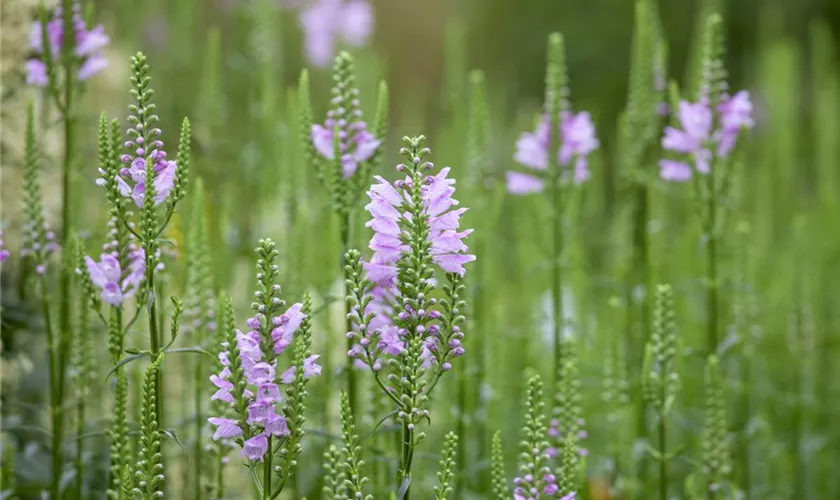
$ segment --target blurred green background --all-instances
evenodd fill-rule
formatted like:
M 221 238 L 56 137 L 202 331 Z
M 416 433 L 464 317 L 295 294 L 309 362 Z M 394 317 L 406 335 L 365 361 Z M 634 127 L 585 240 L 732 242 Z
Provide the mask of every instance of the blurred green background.
M 387 80 L 391 90 L 389 152 L 379 173 L 391 174 L 402 135 L 426 134 L 439 165 L 452 165 L 459 180 L 458 198 L 468 207 L 488 196 L 489 211 L 464 217 L 483 248 L 474 280 L 489 290 L 480 334 L 491 371 L 481 384 L 460 373 L 449 382 L 435 409 L 440 412 L 418 469 L 431 480 L 441 435 L 459 424 L 453 402 L 467 386 L 465 413 L 470 416 L 466 490 L 483 491 L 478 471 L 486 470 L 487 431 L 502 429 L 509 466 L 515 461 L 524 370 L 534 366 L 546 373 L 551 360 L 545 355 L 548 310 L 546 207 L 536 200 L 507 197 L 498 189 L 478 192 L 463 186 L 469 69 L 486 71 L 492 129 L 487 168 L 495 180 L 512 167 L 515 137 L 532 127 L 543 98 L 546 38 L 557 30 L 565 35 L 573 107 L 592 112 L 602 147 L 593 158 L 593 178 L 568 216 L 569 242 L 566 281 L 585 335 L 581 352 L 583 405 L 590 425 L 591 477 L 609 476 L 611 458 L 628 466 L 639 455 L 632 418 L 613 422 L 611 403 L 601 400 L 605 365 L 615 344 L 630 358 L 626 381 L 638 389 L 637 330 L 631 212 L 634 200 L 621 171 L 616 122 L 626 103 L 634 8 L 632 0 L 377 0 L 371 46 L 354 53 L 366 117 L 372 117 L 378 80 Z M 758 126 L 748 141 L 731 225 L 747 220 L 755 231 L 741 240 L 729 226 L 723 260 L 734 283 L 738 251 L 751 255 L 744 280 L 762 303 L 762 313 L 753 326 L 762 331 L 751 389 L 742 385 L 739 356 L 726 366 L 734 440 L 762 460 L 748 461 L 739 447 L 738 480 L 751 468 L 755 498 L 838 498 L 840 483 L 834 472 L 840 440 L 838 395 L 836 285 L 839 280 L 836 226 L 840 117 L 840 74 L 837 70 L 840 0 L 661 1 L 659 7 L 668 43 L 668 78 L 685 83 L 702 14 L 717 8 L 725 18 L 730 87 L 753 90 Z M 329 302 L 340 292 L 337 227 L 313 173 L 301 171 L 300 141 L 295 125 L 295 89 L 304 61 L 297 10 L 275 0 L 100 0 L 95 15 L 112 37 L 110 69 L 89 84 L 81 126 L 82 159 L 75 176 L 76 199 L 95 243 L 104 235 L 104 198 L 94 185 L 95 125 L 100 110 L 124 118 L 127 101 L 129 56 L 140 49 L 148 54 L 166 146 L 174 149 L 177 126 L 186 115 L 194 125 L 193 174 L 206 182 L 216 285 L 235 296 L 243 319 L 253 278 L 253 246 L 259 237 L 274 236 L 284 253 L 283 291 L 296 299 L 305 287 L 317 291 L 316 302 Z M 684 387 L 674 425 L 675 442 L 684 442 L 687 452 L 674 460 L 675 485 L 697 468 L 703 419 L 702 343 L 704 316 L 702 247 L 688 188 L 651 185 L 650 237 L 654 281 L 675 284 L 680 333 L 685 342 Z M 317 491 L 321 448 L 335 422 L 335 393 L 344 381 L 329 370 L 314 386 L 311 444 L 300 480 L 301 491 Z M 343 364 L 342 343 L 332 337 L 343 327 L 340 306 L 319 317 L 316 344 L 329 368 Z M 12 244 L 20 192 L 14 190 L 17 165 L 4 158 L 3 205 L 7 244 Z M 329 69 L 311 71 L 316 122 L 325 115 L 330 78 Z M 186 208 L 169 235 L 180 244 L 194 214 Z M 182 288 L 179 264 L 174 264 L 167 290 Z M 725 290 L 726 322 L 740 290 Z M 43 120 L 45 143 L 55 142 L 50 120 Z M 48 208 L 53 207 L 55 183 L 46 181 Z M 14 276 L 13 266 L 4 267 L 4 292 Z M 365 249 L 368 232 L 356 231 L 356 245 Z M 739 412 L 747 393 L 754 404 L 749 414 Z M 170 395 L 175 401 L 185 387 L 173 382 Z M 174 460 L 174 476 L 188 473 Z M 189 418 L 191 409 L 185 404 L 180 417 Z M 56 170 L 48 163 L 45 179 Z

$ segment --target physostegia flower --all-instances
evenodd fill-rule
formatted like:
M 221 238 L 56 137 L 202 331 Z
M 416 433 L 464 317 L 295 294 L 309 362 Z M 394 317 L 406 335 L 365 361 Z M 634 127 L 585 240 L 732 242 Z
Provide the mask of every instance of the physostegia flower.
M 695 103 L 684 101 L 680 102 L 677 117 L 681 128 L 667 127 L 661 144 L 664 149 L 678 154 L 680 159 L 664 159 L 660 161 L 660 175 L 663 180 L 681 182 L 690 180 L 694 172 L 704 174 L 708 173 L 715 158 L 725 158 L 731 153 L 742 130 L 754 128 L 752 116 L 752 105 L 748 91 L 741 91 L 731 97 L 725 97 L 715 110 L 711 108 L 706 97 Z
M 342 43 L 354 47 L 363 46 L 371 34 L 373 26 L 373 10 L 371 4 L 366 0 L 314 0 L 306 8 L 301 11 L 300 20 L 305 38 L 304 45 L 309 62 L 318 67 L 327 67 L 334 56 L 337 46 Z
M 159 205 L 165 201 L 174 187 L 177 170 L 177 165 L 175 161 L 166 159 L 168 154 L 162 150 L 163 142 L 158 138 L 162 131 L 156 127 L 145 134 L 142 122 L 133 120 L 135 125 L 127 130 L 131 139 L 124 144 L 125 148 L 132 152 L 121 156 L 122 163 L 127 166 L 121 169 L 117 178 L 120 192 L 123 196 L 132 198 L 137 206 L 142 208 L 145 191 L 146 171 L 146 161 L 152 162 L 155 173 L 154 183 L 155 205 Z M 149 136 L 154 139 L 147 143 L 144 136 Z
M 0 231 L 0 262 L 5 262 L 3 261 L 7 260 L 10 255 L 9 251 L 5 249 L 5 247 L 3 239 L 3 233 L 1 229 Z
M 560 134 L 558 141 L 557 163 L 562 167 L 569 167 L 574 159 L 574 183 L 580 183 L 589 179 L 588 156 L 600 146 L 595 134 L 595 127 L 588 112 L 573 114 L 569 112 L 562 112 L 560 118 Z M 522 133 L 517 143 L 514 158 L 519 164 L 537 171 L 544 171 L 548 168 L 549 150 L 551 140 L 548 116 L 543 116 L 534 133 Z M 506 176 L 508 192 L 520 195 L 543 191 L 545 184 L 544 177 L 510 170 Z
M 465 274 L 465 264 L 475 260 L 463 240 L 471 233 L 470 229 L 460 230 L 460 219 L 467 209 L 455 208 L 459 202 L 453 198 L 455 180 L 448 178 L 450 168 L 443 168 L 434 176 L 424 172 L 435 168 L 431 162 L 421 162 L 419 157 L 411 157 L 409 164 L 397 165 L 397 171 L 408 175 L 392 184 L 378 175 L 367 193 L 371 201 L 364 207 L 372 216 L 366 225 L 374 231 L 369 246 L 373 254 L 368 262 L 363 263 L 364 277 L 361 269 L 353 269 L 351 279 L 368 282 L 364 312 L 360 311 L 358 299 L 353 314 L 360 327 L 364 322 L 364 335 L 354 332 L 347 333 L 359 343 L 348 353 L 376 371 L 382 368 L 379 356 L 400 357 L 406 355 L 409 349 L 410 330 L 415 330 L 421 339 L 419 355 L 429 364 L 433 355 L 444 372 L 450 368 L 450 358 L 461 356 L 464 352 L 461 342 L 463 335 L 458 324 L 445 325 L 448 331 L 441 335 L 441 319 L 447 311 L 441 311 L 436 301 L 420 290 L 420 300 L 414 298 L 406 291 L 413 286 L 400 278 L 400 269 L 419 264 L 422 269 L 421 288 L 429 292 L 436 286 L 432 265 L 447 273 L 456 284 Z M 452 293 L 458 288 L 457 284 L 447 290 Z M 349 257 L 351 263 L 359 257 Z
M 132 244 L 130 248 L 128 270 L 123 270 L 120 264 L 117 250 L 102 254 L 98 262 L 87 255 L 84 260 L 87 271 L 93 284 L 102 290 L 101 295 L 102 300 L 115 307 L 119 307 L 123 300 L 129 298 L 137 292 L 145 276 L 145 253 L 143 248 Z
M 411 481 L 412 456 L 423 435 L 415 433 L 415 427 L 429 417 L 428 401 L 429 395 L 443 374 L 452 368 L 452 361 L 463 354 L 461 325 L 466 320 L 460 311 L 467 309 L 461 297 L 464 291 L 465 264 L 476 259 L 462 240 L 472 231 L 460 229 L 460 219 L 466 208 L 453 208 L 459 204 L 453 197 L 455 180 L 448 178 L 449 168 L 442 169 L 435 175 L 429 175 L 435 166 L 424 158 L 431 152 L 423 144 L 423 136 L 405 139 L 406 145 L 401 151 L 407 161 L 397 166 L 397 171 L 406 176 L 392 184 L 380 176 L 368 192 L 370 203 L 365 207 L 372 217 L 366 225 L 375 231 L 369 246 L 374 252 L 369 262 L 363 263 L 357 250 L 347 251 L 345 269 L 350 311 L 347 315 L 353 329 L 346 335 L 352 345 L 347 354 L 368 367 L 380 388 L 388 395 L 404 431 L 398 477 L 399 482 Z M 447 280 L 441 299 L 433 298 L 438 283 L 434 276 L 436 268 L 445 272 Z M 380 372 L 387 368 L 387 381 L 399 381 L 394 388 L 386 386 Z
M 103 26 L 97 25 L 89 30 L 79 11 L 78 2 L 73 3 L 73 23 L 75 34 L 74 54 L 78 60 L 77 76 L 79 80 L 86 80 L 105 69 L 109 63 L 101 51 L 109 42 L 109 37 L 105 34 Z M 43 87 L 48 85 L 47 65 L 44 60 L 43 27 L 40 21 L 35 21 L 32 26 L 29 39 L 30 48 L 38 55 L 26 62 L 27 84 Z M 64 27 L 61 8 L 55 8 L 52 17 L 46 24 L 49 53 L 53 62 L 60 59 L 62 46 L 64 42 Z
M 232 418 L 225 415 L 208 418 L 209 422 L 217 428 L 212 439 L 235 439 L 242 449 L 241 455 L 252 461 L 263 461 L 271 448 L 272 437 L 283 437 L 284 446 L 291 447 L 283 453 L 297 453 L 294 443 L 290 444 L 289 436 L 300 436 L 298 428 L 302 422 L 302 401 L 304 380 L 321 373 L 321 368 L 317 363 L 318 355 L 308 354 L 310 329 L 306 320 L 310 306 L 309 298 L 282 311 L 286 304 L 279 298 L 280 288 L 275 282 L 279 269 L 275 262 L 277 251 L 270 240 L 262 240 L 258 249 L 259 288 L 255 295 L 256 301 L 252 305 L 256 314 L 245 322 L 249 329 L 246 333 L 234 329 L 230 300 L 226 305 L 226 316 L 223 321 L 227 340 L 221 344 L 224 349 L 219 355 L 222 371 L 209 377 L 217 390 L 211 399 L 228 403 L 233 407 Z M 294 352 L 294 362 L 290 368 L 280 371 L 280 357 L 296 340 L 298 346 Z M 287 385 L 286 395 L 281 394 L 280 385 Z M 298 376 L 296 366 L 302 366 L 302 373 Z
M 341 53 L 335 60 L 335 84 L 331 91 L 331 105 L 324 124 L 313 124 L 311 134 L 311 139 L 315 150 L 323 159 L 333 162 L 339 161 L 342 179 L 347 179 L 355 174 L 360 164 L 371 159 L 382 143 L 369 131 L 360 108 L 359 91 L 355 86 L 352 57 L 346 53 Z M 334 137 L 337 132 L 337 142 Z

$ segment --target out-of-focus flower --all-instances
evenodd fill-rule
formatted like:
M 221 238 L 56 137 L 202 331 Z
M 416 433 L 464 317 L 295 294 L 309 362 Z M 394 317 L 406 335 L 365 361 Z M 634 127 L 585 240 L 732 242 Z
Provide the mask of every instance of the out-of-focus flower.
M 75 40 L 74 54 L 78 59 L 78 65 L 77 76 L 79 80 L 86 80 L 107 68 L 108 62 L 103 53 L 103 49 L 109 42 L 109 37 L 105 34 L 103 26 L 99 25 L 89 29 L 81 16 L 78 3 L 74 3 L 73 21 Z M 35 86 L 44 86 L 48 84 L 47 68 L 43 58 L 45 51 L 43 43 L 43 26 L 40 21 L 35 21 L 32 26 L 30 33 L 30 48 L 36 53 L 37 57 L 28 60 L 26 64 L 27 84 Z M 50 56 L 55 62 L 60 59 L 62 46 L 64 42 L 64 27 L 61 8 L 55 8 L 52 17 L 46 24 L 47 31 L 46 36 Z
M 574 158 L 574 182 L 579 183 L 589 180 L 588 155 L 600 146 L 595 134 L 595 127 L 588 112 L 575 113 L 563 112 L 560 118 L 560 135 L 558 145 L 557 162 L 562 167 L 568 167 Z M 523 166 L 540 171 L 546 171 L 551 138 L 548 117 L 544 116 L 533 133 L 523 133 L 516 144 L 515 160 Z M 508 192 L 519 195 L 543 191 L 545 186 L 542 178 L 533 175 L 515 171 L 509 171 L 506 176 Z
M 10 255 L 9 251 L 5 249 L 5 247 L 3 239 L 3 233 L 1 229 L 0 231 L 0 262 L 5 262 L 3 261 L 7 260 Z
M 750 97 L 748 91 L 741 91 L 730 98 L 725 98 L 713 112 L 707 100 L 703 99 L 695 103 L 684 101 L 680 102 L 677 117 L 681 128 L 666 127 L 662 142 L 662 147 L 681 156 L 680 159 L 661 159 L 660 164 L 660 177 L 665 181 L 684 182 L 690 180 L 694 173 L 707 174 L 715 157 L 724 158 L 732 151 L 742 130 L 754 128 Z
M 300 20 L 303 30 L 305 39 L 304 44 L 307 57 L 310 63 L 319 67 L 325 67 L 329 65 L 336 52 L 336 46 L 342 43 L 356 47 L 364 45 L 372 31 L 373 25 L 373 10 L 371 4 L 366 0 L 313 0 L 310 5 L 301 11 Z

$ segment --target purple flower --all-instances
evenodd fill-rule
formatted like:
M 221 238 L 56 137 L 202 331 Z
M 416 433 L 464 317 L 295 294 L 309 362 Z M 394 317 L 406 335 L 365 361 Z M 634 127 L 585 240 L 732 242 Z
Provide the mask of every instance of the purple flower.
M 430 232 L 428 238 L 431 244 L 432 260 L 446 272 L 457 273 L 463 277 L 465 273 L 464 264 L 475 260 L 475 255 L 468 254 L 468 248 L 461 240 L 472 233 L 471 228 L 462 232 L 457 231 L 457 221 L 450 221 L 452 215 L 457 213 L 456 218 L 460 218 L 460 214 L 465 212 L 456 210 L 447 211 L 459 203 L 453 199 L 455 180 L 446 177 L 450 169 L 446 166 L 436 176 L 427 178 L 427 184 L 423 189 L 423 201 L 426 213 L 429 217 Z
M 309 378 L 313 376 L 321 374 L 322 368 L 316 361 L 321 355 L 312 355 L 305 359 L 303 367 L 304 374 L 304 378 Z M 280 378 L 282 383 L 287 385 L 293 382 L 296 367 L 292 366 L 281 374 Z
M 268 415 L 263 424 L 266 432 L 275 436 L 287 436 L 291 434 L 285 418 L 273 413 Z
M 149 151 L 137 144 L 138 139 L 142 141 L 142 124 L 135 128 L 129 129 L 129 133 L 136 135 L 135 139 L 126 143 L 126 147 L 133 150 L 136 155 L 126 154 L 121 157 L 121 162 L 131 166 L 122 168 L 117 178 L 119 190 L 123 196 L 132 198 L 137 206 L 142 208 L 146 188 L 145 184 L 146 178 L 146 161 L 152 162 L 154 171 L 155 205 L 159 205 L 164 202 L 174 187 L 174 183 L 177 171 L 177 165 L 175 161 L 166 160 L 167 153 L 161 150 L 163 142 L 159 140 L 154 140 Z M 159 128 L 150 134 L 156 137 L 160 134 Z M 127 181 L 134 182 L 133 189 Z
M 272 319 L 272 324 L 277 326 L 271 331 L 271 337 L 274 344 L 274 354 L 278 355 L 283 353 L 291 344 L 293 339 L 293 335 L 299 328 L 305 316 L 301 311 L 302 303 L 295 303 L 283 314 Z
M 6 260 L 7 260 L 10 255 L 9 251 L 5 249 L 5 247 L 3 239 L 3 233 L 1 229 L 0 231 L 0 263 L 5 261 Z
M 718 148 L 717 152 L 718 156 L 727 156 L 734 147 L 738 136 L 742 129 L 752 129 L 755 125 L 752 115 L 753 108 L 748 91 L 742 90 L 729 99 L 722 101 L 718 107 L 721 129 L 715 134 L 718 141 Z
M 74 54 L 78 59 L 78 71 L 77 75 L 80 80 L 86 80 L 102 71 L 107 67 L 108 63 L 102 52 L 109 42 L 109 37 L 105 34 L 103 26 L 99 25 L 88 30 L 86 25 L 79 11 L 78 3 L 74 3 L 73 21 L 75 40 Z M 32 24 L 29 41 L 30 47 L 36 54 L 36 58 L 28 60 L 26 64 L 27 84 L 42 87 L 48 84 L 46 65 L 43 60 L 44 49 L 43 44 L 43 26 L 39 20 Z M 50 54 L 54 61 L 58 61 L 64 40 L 62 12 L 60 8 L 55 8 L 52 17 L 47 23 L 47 38 Z
M 303 30 L 305 39 L 304 44 L 307 57 L 310 63 L 319 67 L 326 67 L 333 58 L 336 45 L 341 42 L 357 47 L 364 45 L 373 28 L 373 8 L 367 0 L 314 0 L 300 15 L 300 20 Z
M 208 422 L 213 425 L 218 427 L 212 437 L 213 440 L 226 439 L 240 436 L 243 434 L 243 430 L 237 425 L 236 421 L 229 419 L 213 417 L 209 417 Z
M 259 362 L 252 367 L 247 374 L 248 379 L 248 383 L 257 385 L 273 381 L 275 374 L 274 367 L 264 362 Z
M 517 195 L 522 195 L 540 192 L 544 189 L 544 182 L 540 179 L 534 176 L 516 171 L 508 171 L 506 174 L 506 183 L 508 192 Z
M 250 460 L 257 460 L 261 461 L 263 460 L 268 448 L 268 442 L 267 438 L 264 434 L 260 434 L 253 437 L 244 442 L 243 448 L 240 455 L 246 457 Z
M 352 122 L 345 130 L 346 120 L 342 118 L 337 121 L 331 117 L 335 113 L 331 110 L 328 114 L 328 118 L 323 126 L 318 124 L 313 125 L 311 137 L 314 147 L 319 154 L 326 159 L 335 160 L 335 148 L 333 143 L 334 127 L 339 126 L 339 141 L 338 148 L 340 155 L 343 176 L 346 180 L 355 173 L 359 164 L 371 158 L 381 143 L 372 133 L 368 131 L 366 123 L 362 121 Z
M 560 118 L 560 129 L 559 148 L 557 159 L 559 165 L 566 167 L 574 160 L 574 182 L 579 183 L 589 180 L 588 156 L 600 146 L 596 137 L 594 125 L 589 114 L 585 112 L 574 114 L 565 111 Z M 544 116 L 533 133 L 523 133 L 516 144 L 515 160 L 522 165 L 529 168 L 542 171 L 546 170 L 548 162 L 548 149 L 550 145 L 550 127 L 548 117 Z M 538 176 L 512 171 L 507 173 L 506 177 L 508 193 L 519 195 L 541 192 L 544 188 L 544 181 Z
M 660 177 L 667 181 L 684 182 L 690 180 L 694 171 L 703 174 L 708 173 L 713 159 L 713 149 L 718 158 L 726 157 L 732 150 L 741 131 L 755 126 L 751 117 L 752 107 L 748 92 L 740 91 L 734 96 L 723 100 L 714 113 L 704 98 L 695 103 L 684 101 L 680 102 L 677 117 L 681 128 L 666 127 L 662 142 L 662 147 L 681 156 L 681 160 L 665 159 L 660 160 Z M 712 131 L 717 122 L 718 128 Z
M 250 424 L 259 423 L 263 422 L 269 415 L 274 413 L 274 408 L 271 402 L 266 400 L 259 399 L 251 403 L 248 407 L 248 418 L 247 422 Z
M 218 375 L 211 375 L 210 380 L 218 389 L 211 398 L 211 400 L 220 400 L 229 403 L 234 403 L 234 398 L 230 391 L 234 386 L 232 382 L 228 381 L 226 376 L 223 374 Z M 229 369 L 225 369 L 229 375 Z
M 280 401 L 282 398 L 280 394 L 279 389 L 277 385 L 273 383 L 263 383 L 258 386 L 257 397 L 258 400 L 267 402 L 272 403 Z
M 21 257 L 30 257 L 34 259 L 36 274 L 43 275 L 46 271 L 46 264 L 50 255 L 58 250 L 58 246 L 55 240 L 55 234 L 49 229 L 49 225 L 45 222 L 40 224 L 33 222 L 26 222 L 22 229 L 22 236 L 23 244 L 20 253 Z
M 144 277 L 145 271 L 145 254 L 141 246 L 130 254 L 129 273 L 123 278 L 119 261 L 114 254 L 102 254 L 98 263 L 90 257 L 86 256 L 84 260 L 90 277 L 93 284 L 102 289 L 101 297 L 103 301 L 115 307 L 119 307 L 123 300 L 129 298 L 135 293 Z
M 430 249 L 432 260 L 446 272 L 457 273 L 463 276 L 465 272 L 463 264 L 475 260 L 475 256 L 467 253 L 469 248 L 461 241 L 473 230 L 458 231 L 460 217 L 467 209 L 449 210 L 459 203 L 452 198 L 455 180 L 447 178 L 450 168 L 442 168 L 436 176 L 429 176 L 421 190 L 424 215 L 428 215 Z M 409 249 L 400 239 L 401 231 L 400 222 L 406 218 L 400 211 L 408 196 L 407 192 L 401 196 L 390 183 L 380 176 L 376 176 L 377 183 L 370 188 L 368 195 L 371 201 L 365 208 L 373 218 L 365 225 L 375 230 L 369 246 L 375 252 L 365 267 L 368 278 L 378 286 L 387 289 L 396 286 L 397 271 L 395 266 L 399 260 Z

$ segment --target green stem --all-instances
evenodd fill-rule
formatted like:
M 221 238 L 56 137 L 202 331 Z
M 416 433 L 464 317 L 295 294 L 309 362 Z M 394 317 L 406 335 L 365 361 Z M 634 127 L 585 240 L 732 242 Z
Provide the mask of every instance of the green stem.
M 554 366 L 553 373 L 554 393 L 560 384 L 560 369 L 562 365 L 563 349 L 562 340 L 563 324 L 562 259 L 563 243 L 562 198 L 558 181 L 559 173 L 552 177 L 551 200 L 553 211 L 552 269 L 553 326 Z
M 647 186 L 639 183 L 636 188 L 636 196 L 634 228 L 633 236 L 635 253 L 635 264 L 631 272 L 631 284 L 641 285 L 645 291 L 642 301 L 637 308 L 632 306 L 634 299 L 633 286 L 628 293 L 628 304 L 632 304 L 629 310 L 638 313 L 638 319 L 634 321 L 632 314 L 628 327 L 628 333 L 630 337 L 628 345 L 639 346 L 632 354 L 634 361 L 639 366 L 643 366 L 644 348 L 649 338 L 650 313 L 649 296 L 652 292 L 650 285 L 649 242 L 647 228 L 647 223 L 649 215 L 649 196 Z M 637 398 L 637 438 L 646 439 L 648 428 L 646 406 L 639 387 L 639 392 Z M 648 459 L 644 456 L 639 463 L 639 476 L 643 484 L 648 484 Z
M 353 414 L 357 414 L 357 383 L 356 372 L 353 366 L 353 358 L 345 355 L 346 363 L 345 371 L 346 370 L 348 383 L 347 392 L 350 405 Z M 341 231 L 342 253 L 342 272 L 343 274 L 344 256 L 349 248 L 350 241 L 351 215 L 349 210 L 342 215 L 340 233 Z M 342 335 L 353 330 L 353 323 L 349 316 L 351 307 L 349 303 L 345 305 L 345 316 L 346 318 L 345 329 Z M 348 338 L 346 341 L 346 352 L 349 352 L 353 347 L 353 340 Z M 349 294 L 350 290 L 345 290 L 345 297 Z
M 78 437 L 76 451 L 76 499 L 81 500 L 83 491 L 84 477 L 83 446 L 83 440 L 79 437 L 83 435 L 85 427 L 85 397 L 80 397 L 80 398 L 77 410 L 77 428 L 76 432 Z
M 745 494 L 745 498 L 749 499 L 751 491 L 751 480 L 750 439 L 747 430 L 751 413 L 751 397 L 752 393 L 749 389 L 750 379 L 750 363 L 749 356 L 742 356 L 742 383 L 740 431 L 741 435 L 740 445 L 741 455 L 741 473 L 740 486 L 743 490 Z M 742 335 L 750 335 L 747 331 Z
M 58 353 L 52 356 L 58 358 L 51 362 L 50 369 L 56 372 L 54 402 L 58 411 L 57 415 L 53 415 L 53 444 L 58 446 L 53 449 L 54 465 L 58 465 L 57 470 L 53 470 L 52 485 L 53 498 L 59 498 L 62 460 L 61 453 L 61 445 L 63 434 L 63 415 L 61 409 L 64 398 L 65 377 L 69 346 L 70 326 L 70 273 L 62 265 L 59 281 L 59 328 L 57 344 L 54 338 L 52 349 L 58 348 Z M 73 219 L 71 207 L 72 191 L 71 181 L 74 150 L 74 131 L 75 119 L 73 105 L 74 75 L 74 67 L 71 56 L 65 53 L 63 57 L 64 63 L 64 92 L 63 116 L 64 150 L 62 169 L 62 223 L 59 244 L 63 252 L 67 252 L 70 230 Z M 65 13 L 65 27 L 69 24 Z
M 717 257 L 716 182 L 714 178 L 714 167 L 708 173 L 710 189 L 707 198 L 708 221 L 706 229 L 707 245 L 707 315 L 707 344 L 708 354 L 715 353 L 718 345 L 718 308 Z
M 658 428 L 659 432 L 660 455 L 659 466 L 659 494 L 660 500 L 668 500 L 668 469 L 667 446 L 666 440 L 667 436 L 666 419 L 665 410 L 663 409 L 660 415 Z M 665 396 L 664 383 L 663 385 L 662 396 L 664 401 Z
M 409 428 L 409 424 L 403 422 L 402 431 L 402 452 L 400 472 L 400 480 L 398 486 L 400 488 L 402 484 L 406 479 L 411 480 L 411 470 L 414 452 L 414 430 Z M 409 500 L 410 496 L 410 482 L 409 484 L 402 499 Z
M 194 479 L 194 499 L 201 500 L 202 496 L 201 491 L 202 457 L 203 452 L 202 448 L 203 440 L 202 432 L 203 428 L 202 405 L 203 396 L 201 388 L 203 387 L 202 364 L 202 360 L 195 356 L 194 363 L 194 389 L 195 421 L 195 426 L 194 463 L 195 467 L 193 481 Z
M 153 251 L 150 249 L 146 249 L 146 261 L 147 283 L 148 292 L 150 295 L 148 299 L 148 322 L 150 329 L 150 347 L 152 359 L 157 359 L 160 351 L 161 340 L 158 329 L 157 313 L 155 292 Z M 163 417 L 162 370 L 157 370 L 155 375 L 156 395 L 156 416 L 159 428 L 165 428 Z
M 266 500 L 273 498 L 272 494 L 273 492 L 271 487 L 272 473 L 272 459 L 273 455 L 272 444 L 272 436 L 268 436 L 268 443 L 266 456 L 263 468 L 263 499 Z
M 42 309 L 48 341 L 49 382 L 50 410 L 52 429 L 51 443 L 52 453 L 51 497 L 55 500 L 60 499 L 60 482 L 63 464 L 61 447 L 62 441 L 61 432 L 62 408 L 57 386 L 58 382 L 57 374 L 55 369 L 57 360 L 58 348 L 56 344 L 56 337 L 52 327 L 49 308 L 49 301 L 47 295 L 47 279 L 41 275 Z
M 457 406 L 458 410 L 458 418 L 456 428 L 456 432 L 459 437 L 458 448 L 457 463 L 459 468 L 463 469 L 463 465 L 466 461 L 466 442 L 467 440 L 465 416 L 467 412 L 467 366 L 462 366 L 459 375 L 458 398 Z M 463 482 L 464 474 L 456 474 L 456 479 L 454 493 L 454 498 L 462 498 Z M 466 365 L 466 359 L 463 359 L 461 364 Z
M 215 498 L 224 498 L 224 467 L 222 451 L 221 447 L 225 445 L 219 445 L 219 459 L 217 465 L 218 466 L 217 471 L 216 485 Z

